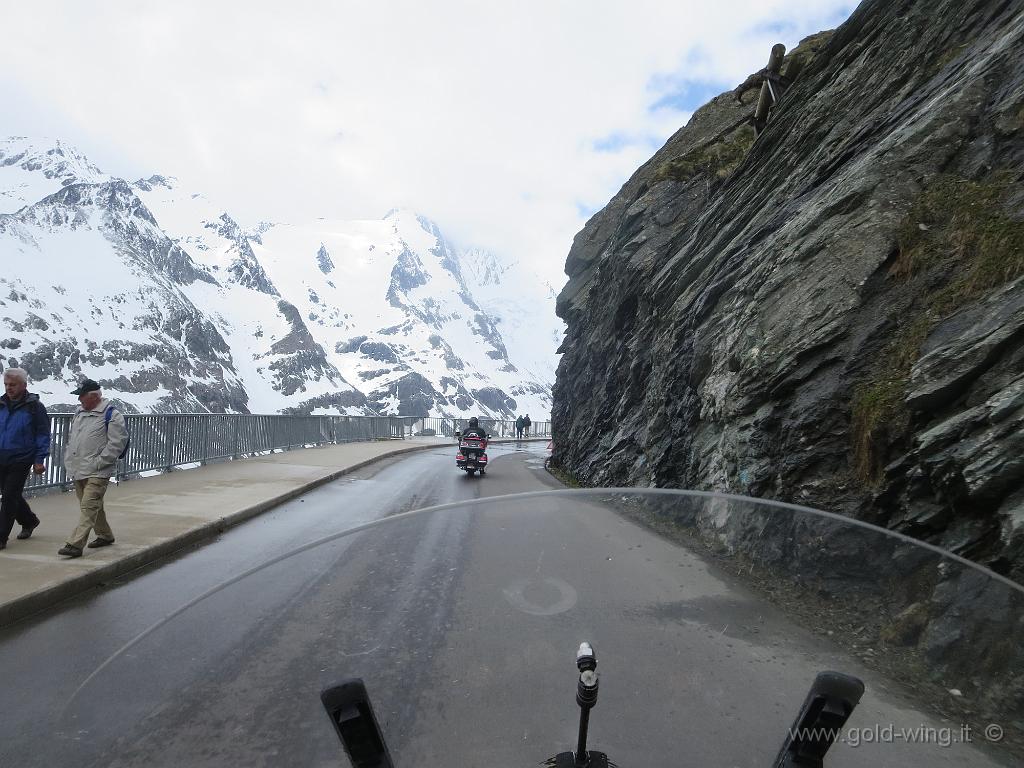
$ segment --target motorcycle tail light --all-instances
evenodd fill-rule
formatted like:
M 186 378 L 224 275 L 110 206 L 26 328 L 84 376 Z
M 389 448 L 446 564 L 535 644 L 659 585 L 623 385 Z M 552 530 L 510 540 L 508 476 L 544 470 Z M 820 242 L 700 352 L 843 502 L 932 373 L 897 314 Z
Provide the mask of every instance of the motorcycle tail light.
M 459 453 L 456 457 L 457 461 L 460 461 L 465 459 L 465 457 L 463 454 Z

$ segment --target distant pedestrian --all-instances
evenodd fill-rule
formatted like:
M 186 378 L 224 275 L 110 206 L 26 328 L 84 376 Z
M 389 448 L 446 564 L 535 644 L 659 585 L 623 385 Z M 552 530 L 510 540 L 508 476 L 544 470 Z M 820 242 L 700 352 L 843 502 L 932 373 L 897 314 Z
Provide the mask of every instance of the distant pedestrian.
M 522 438 L 523 428 L 524 424 L 524 420 L 523 416 L 518 416 L 515 423 L 516 435 L 517 440 Z
M 50 424 L 47 411 L 37 395 L 27 391 L 28 377 L 26 371 L 20 368 L 10 368 L 3 373 L 4 393 L 0 398 L 0 506 L 0 550 L 6 548 L 9 536 L 16 521 L 22 526 L 17 539 L 28 539 L 40 522 L 24 498 L 23 491 L 30 468 L 37 474 L 45 473 L 50 443 Z
M 523 428 L 524 436 L 527 437 L 529 436 L 532 423 L 528 413 L 523 418 Z
M 114 474 L 117 460 L 129 442 L 124 415 L 102 396 L 100 385 L 91 379 L 84 379 L 72 393 L 78 395 L 80 406 L 74 415 L 64 455 L 64 464 L 68 477 L 73 480 L 81 512 L 79 524 L 58 554 L 72 558 L 81 557 L 91 530 L 95 530 L 96 538 L 87 545 L 91 548 L 107 546 L 114 543 L 114 535 L 107 521 L 104 506 L 104 497 L 110 478 Z

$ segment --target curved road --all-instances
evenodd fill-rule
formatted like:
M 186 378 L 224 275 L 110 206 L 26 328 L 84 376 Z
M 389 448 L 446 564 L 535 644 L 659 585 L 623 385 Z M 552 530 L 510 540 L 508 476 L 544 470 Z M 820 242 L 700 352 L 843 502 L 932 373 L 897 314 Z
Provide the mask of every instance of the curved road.
M 518 450 L 514 446 L 494 445 L 489 452 L 496 465 L 484 478 L 469 478 L 454 468 L 453 448 L 443 447 L 392 460 L 382 460 L 225 532 L 213 541 L 63 603 L 48 613 L 25 620 L 0 632 L 0 713 L 0 765 L 57 765 L 57 755 L 70 756 L 65 746 L 55 743 L 54 702 L 66 701 L 87 676 L 123 645 L 179 607 L 236 574 L 317 539 L 378 518 L 421 507 L 476 498 L 562 487 L 542 470 L 543 443 L 523 443 L 518 457 L 530 456 L 530 461 L 512 460 Z M 272 595 L 246 596 L 246 612 L 257 610 L 259 601 L 271 602 Z M 85 738 L 73 754 L 87 764 L 91 746 Z M 500 469 L 505 462 L 517 468 L 513 475 Z
M 403 518 L 390 525 L 347 536 L 273 564 L 203 600 L 104 666 L 125 644 L 204 592 L 302 545 L 373 520 L 430 505 L 560 487 L 542 468 L 542 446 L 524 449 L 494 446 L 488 476 L 471 479 L 454 469 L 451 448 L 385 460 L 237 527 L 215 541 L 0 633 L 2 728 L 0 765 L 193 766 L 344 766 L 346 761 L 315 695 L 326 685 L 351 675 L 365 678 L 397 765 L 533 765 L 575 744 L 574 649 L 583 638 L 594 641 L 602 671 L 601 699 L 592 716 L 592 748 L 607 749 L 620 765 L 655 765 L 659 756 L 677 754 L 673 765 L 769 766 L 816 670 L 837 668 L 863 677 L 868 687 L 857 722 L 940 726 L 854 660 L 800 629 L 703 560 L 596 505 L 558 499 L 503 504 L 472 518 L 463 510 Z M 904 744 L 835 747 L 828 766 L 999 765 L 969 746 Z

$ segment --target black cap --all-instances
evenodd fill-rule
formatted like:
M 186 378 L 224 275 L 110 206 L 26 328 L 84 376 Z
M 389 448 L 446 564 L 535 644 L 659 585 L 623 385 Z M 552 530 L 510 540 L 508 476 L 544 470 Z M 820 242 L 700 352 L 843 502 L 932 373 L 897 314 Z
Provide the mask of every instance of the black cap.
M 79 396 L 90 392 L 99 391 L 101 388 L 97 382 L 91 379 L 84 379 L 79 384 L 78 388 L 72 391 L 71 394 Z

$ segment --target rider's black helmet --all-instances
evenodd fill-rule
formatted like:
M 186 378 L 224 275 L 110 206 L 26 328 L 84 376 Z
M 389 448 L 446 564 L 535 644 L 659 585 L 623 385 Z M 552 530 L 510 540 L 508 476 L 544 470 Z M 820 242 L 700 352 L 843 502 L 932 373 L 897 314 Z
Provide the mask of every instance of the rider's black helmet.
M 472 428 L 477 428 L 479 423 L 477 417 L 471 417 L 468 422 L 469 427 Z

